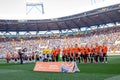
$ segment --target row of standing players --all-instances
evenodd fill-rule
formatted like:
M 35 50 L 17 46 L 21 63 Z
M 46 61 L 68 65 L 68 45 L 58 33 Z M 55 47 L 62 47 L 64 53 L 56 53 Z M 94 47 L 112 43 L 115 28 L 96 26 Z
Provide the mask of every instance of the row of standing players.
M 59 61 L 58 59 L 61 52 L 62 52 L 62 61 L 75 61 L 80 63 L 81 62 L 88 63 L 86 62 L 90 63 L 94 63 L 92 62 L 96 63 L 101 62 L 101 63 L 103 62 L 107 62 L 107 47 L 104 43 L 102 46 L 99 46 L 96 42 L 96 44 L 94 47 L 93 45 L 90 47 L 87 46 L 87 44 L 84 48 L 83 46 L 79 47 L 76 43 L 75 46 L 67 47 L 68 48 L 63 47 L 63 49 L 58 48 L 60 47 L 54 48 L 53 48 L 50 55 L 47 55 L 49 56 L 44 59 L 42 60 L 47 62 L 50 56 L 51 54 L 51 60 L 49 60 L 50 61 L 55 61 L 55 62 Z M 8 53 L 6 56 L 8 62 L 10 59 L 17 61 L 15 60 L 19 60 L 20 56 L 19 54 L 14 55 L 12 53 L 11 55 L 13 55 L 13 56 L 10 57 L 10 53 L 9 55 Z M 23 59 L 26 60 L 34 60 L 34 57 L 35 53 L 32 53 L 29 57 L 25 54 L 23 55 Z M 42 56 L 37 55 L 36 56 L 36 57 L 38 60 L 43 57 L 40 57 Z
M 64 47 L 62 50 L 62 61 L 75 61 L 81 63 L 79 62 L 90 63 L 94 63 L 92 62 L 96 63 L 101 62 L 101 63 L 106 62 L 107 64 L 107 47 L 104 43 L 102 46 L 99 46 L 96 42 L 95 46 L 91 45 L 91 47 L 88 47 L 88 45 L 85 45 L 85 47 L 81 46 L 80 48 L 76 43 L 74 47 L 73 46 L 66 48 Z M 60 54 L 61 50 L 58 46 L 57 48 L 53 48 L 51 55 L 52 54 L 53 61 L 58 61 L 58 58 Z

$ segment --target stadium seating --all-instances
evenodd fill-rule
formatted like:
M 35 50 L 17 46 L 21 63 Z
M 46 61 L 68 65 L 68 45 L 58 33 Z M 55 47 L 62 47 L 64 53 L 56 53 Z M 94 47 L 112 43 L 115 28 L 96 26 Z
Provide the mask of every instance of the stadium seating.
M 88 44 L 92 44 L 99 43 L 97 44 L 102 45 L 102 43 L 106 43 L 108 46 L 108 51 L 119 50 L 120 50 L 120 44 L 116 44 L 116 41 L 120 41 L 120 31 L 119 33 L 120 29 L 118 25 L 117 27 L 104 28 L 99 30 L 94 30 L 87 33 L 81 34 L 80 34 L 73 36 L 72 35 L 67 37 L 58 37 L 60 38 L 56 37 L 52 38 L 49 37 L 40 39 L 36 38 L 23 39 L 19 39 L 13 38 L 14 39 L 8 38 L 2 39 L 1 37 L 0 41 L 1 39 L 0 46 L 0 58 L 5 58 L 7 53 L 12 53 L 10 54 L 15 53 L 15 54 L 17 53 L 17 49 L 15 48 L 20 47 L 27 48 L 27 52 L 26 55 L 31 55 L 33 51 L 34 52 L 38 50 L 41 51 L 41 47 L 48 47 L 48 45 L 50 49 L 54 47 L 60 46 L 62 48 L 64 46 L 68 47 L 66 46 L 70 45 L 79 44 L 79 46 L 85 44 L 83 43 Z

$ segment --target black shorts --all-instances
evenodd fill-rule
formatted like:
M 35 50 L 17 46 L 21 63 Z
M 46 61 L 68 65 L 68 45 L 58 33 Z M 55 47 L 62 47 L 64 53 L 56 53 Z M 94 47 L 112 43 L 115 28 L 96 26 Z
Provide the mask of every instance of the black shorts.
M 14 60 L 14 58 L 11 59 Z
M 90 53 L 90 57 L 94 57 L 94 56 L 93 52 L 91 55 Z
M 66 56 L 70 58 L 70 54 L 69 54 Z
M 75 54 L 75 57 L 78 57 L 78 54 Z
M 47 54 L 47 58 L 49 58 L 49 54 Z
M 64 55 L 61 57 L 68 58 L 66 57 L 68 56 Z
M 103 57 L 107 57 L 107 54 L 105 53 L 103 53 Z
M 71 53 L 72 58 L 73 57 L 73 53 Z
M 82 57 L 84 57 L 84 54 L 79 55 Z
M 15 60 L 16 61 L 17 61 L 16 57 Z
M 34 56 L 32 56 L 32 60 L 34 60 Z
M 85 54 L 85 57 L 88 57 L 88 54 Z

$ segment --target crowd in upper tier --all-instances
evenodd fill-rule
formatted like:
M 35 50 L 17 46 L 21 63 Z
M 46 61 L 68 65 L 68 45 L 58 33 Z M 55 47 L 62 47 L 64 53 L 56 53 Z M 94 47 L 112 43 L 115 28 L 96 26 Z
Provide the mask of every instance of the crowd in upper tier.
M 57 38 L 59 37 L 49 38 L 50 37 L 44 38 L 38 38 L 32 39 L 34 38 L 24 39 L 20 39 L 18 38 L 17 40 L 13 38 L 11 39 L 0 39 L 1 40 L 0 43 L 0 58 L 5 58 L 7 53 L 13 54 L 17 54 L 18 53 L 18 49 L 15 49 L 18 47 L 27 48 L 27 52 L 26 53 L 27 55 L 31 55 L 33 52 L 37 51 L 41 51 L 43 47 L 44 48 L 46 47 L 50 49 L 51 49 L 55 47 L 58 47 L 59 45 L 60 48 L 67 47 L 71 45 L 79 44 L 77 45 L 79 46 L 83 45 L 84 47 L 87 43 L 89 48 L 91 45 L 95 45 L 95 43 L 99 43 L 97 44 L 102 45 L 104 42 L 107 45 L 108 49 L 108 51 L 116 50 L 120 50 L 120 44 L 116 42 L 119 41 L 120 41 L 120 28 L 118 25 L 117 27 L 105 28 L 98 30 L 93 30 L 87 33 L 77 34 L 79 35 L 67 36 L 61 37 Z

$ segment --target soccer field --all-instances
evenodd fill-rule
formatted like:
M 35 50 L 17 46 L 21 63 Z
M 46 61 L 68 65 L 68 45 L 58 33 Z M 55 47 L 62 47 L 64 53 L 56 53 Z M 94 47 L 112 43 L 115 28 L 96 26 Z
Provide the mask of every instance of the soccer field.
M 78 64 L 78 66 L 80 70 L 80 72 L 72 73 L 57 73 L 41 72 L 33 72 L 34 64 L 22 64 L 24 65 L 16 64 L 0 64 L 0 80 L 120 80 L 120 56 L 109 56 L 108 61 L 108 63 L 100 64 L 86 64 L 82 63 Z

